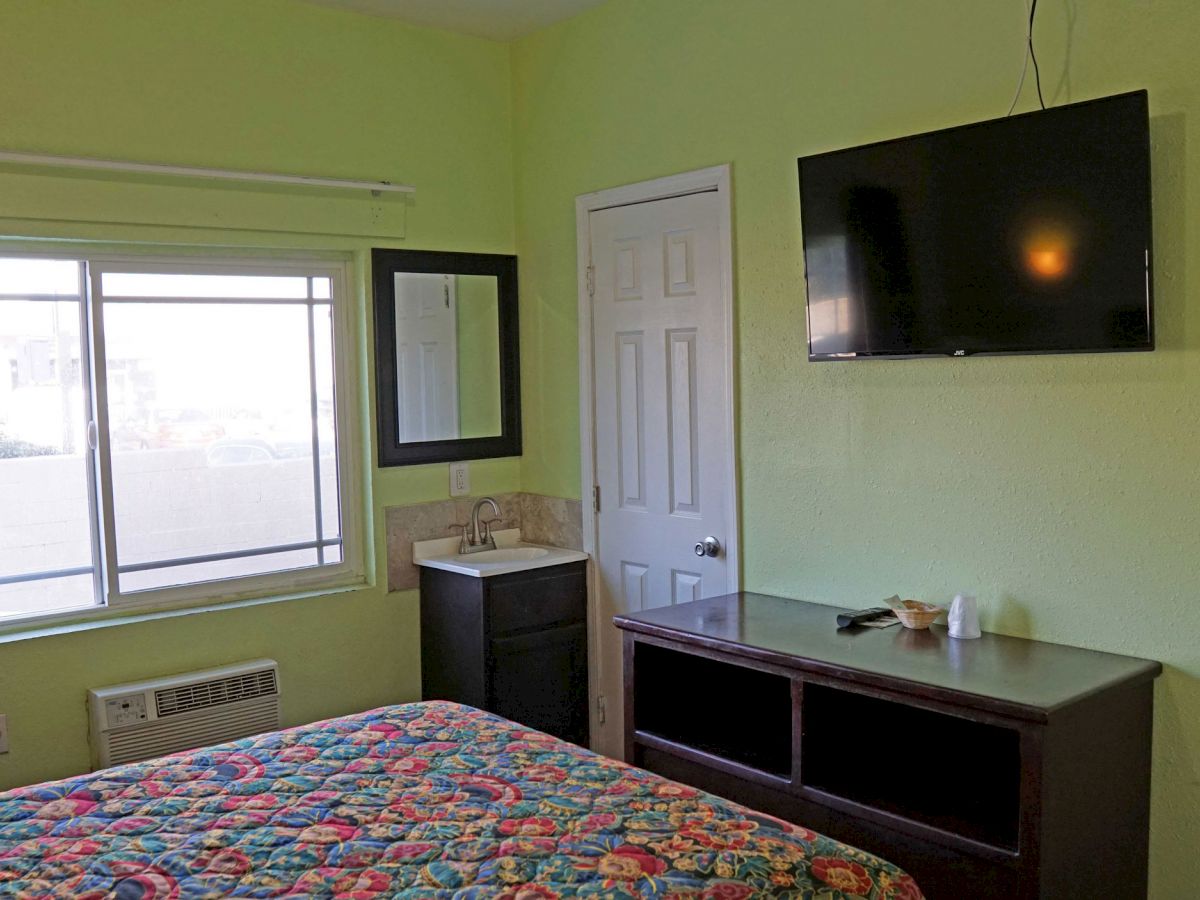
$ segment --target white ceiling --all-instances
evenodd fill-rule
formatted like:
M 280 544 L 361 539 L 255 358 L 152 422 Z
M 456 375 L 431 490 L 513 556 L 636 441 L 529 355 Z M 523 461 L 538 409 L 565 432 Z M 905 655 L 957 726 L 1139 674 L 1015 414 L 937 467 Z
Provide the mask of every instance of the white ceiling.
M 309 0 L 322 5 L 373 15 L 391 17 L 414 23 L 502 41 L 511 40 L 600 4 L 603 0 Z

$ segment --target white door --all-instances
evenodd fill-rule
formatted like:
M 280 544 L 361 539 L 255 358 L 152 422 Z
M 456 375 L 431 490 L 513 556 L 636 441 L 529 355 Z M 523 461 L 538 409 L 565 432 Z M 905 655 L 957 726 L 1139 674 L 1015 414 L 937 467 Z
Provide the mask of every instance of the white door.
M 599 751 L 619 758 L 623 751 L 621 640 L 612 616 L 736 591 L 737 573 L 726 545 L 736 541 L 729 302 L 723 266 L 729 258 L 721 213 L 724 197 L 713 191 L 593 211 L 589 219 L 592 290 L 595 485 L 600 489 L 595 534 L 596 585 L 597 705 L 605 710 L 595 743 Z M 709 537 L 716 540 L 715 556 L 696 554 Z
M 395 301 L 398 441 L 402 442 L 443 440 L 457 438 L 459 433 L 458 415 L 456 293 L 452 275 L 397 272 L 395 276 Z

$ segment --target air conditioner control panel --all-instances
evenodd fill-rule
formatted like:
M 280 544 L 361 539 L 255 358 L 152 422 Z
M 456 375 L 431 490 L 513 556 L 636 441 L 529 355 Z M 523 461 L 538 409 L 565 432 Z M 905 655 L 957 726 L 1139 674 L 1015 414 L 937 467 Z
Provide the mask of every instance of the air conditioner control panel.
M 116 728 L 138 724 L 147 720 L 147 708 L 145 692 L 139 692 L 105 700 L 105 715 L 108 728 Z

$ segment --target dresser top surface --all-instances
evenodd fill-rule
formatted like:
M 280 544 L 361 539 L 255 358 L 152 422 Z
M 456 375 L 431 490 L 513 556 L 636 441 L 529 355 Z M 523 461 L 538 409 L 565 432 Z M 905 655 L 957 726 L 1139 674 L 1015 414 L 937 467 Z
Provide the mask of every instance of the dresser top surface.
M 923 685 L 940 692 L 974 695 L 999 704 L 1045 713 L 1122 684 L 1152 679 L 1162 671 L 1160 662 L 1020 638 L 985 633 L 979 640 L 951 639 L 944 627 L 934 626 L 926 632 L 897 627 L 837 629 L 836 616 L 842 608 L 746 592 L 617 616 L 614 622 L 623 629 L 693 643 L 804 668 L 817 668 L 851 676 L 856 672 Z

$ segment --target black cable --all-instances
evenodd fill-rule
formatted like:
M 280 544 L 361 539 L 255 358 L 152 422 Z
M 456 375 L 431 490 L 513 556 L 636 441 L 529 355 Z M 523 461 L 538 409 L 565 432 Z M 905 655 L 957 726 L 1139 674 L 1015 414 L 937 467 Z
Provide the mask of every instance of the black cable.
M 1033 63 L 1035 72 L 1035 78 L 1039 103 L 1042 110 L 1046 108 L 1043 98 L 1040 81 L 1040 73 L 1034 49 L 1033 36 L 1034 21 L 1036 16 L 1037 0 L 1032 0 L 1028 30 L 1028 42 L 1030 57 Z
M 1018 84 L 1006 116 L 1011 116 L 1016 107 L 1021 95 L 1029 66 L 1029 45 L 1027 36 L 1026 52 L 1023 55 L 1023 61 L 1022 68 Z M 1028 10 L 1029 1 L 1027 0 L 1026 5 Z

